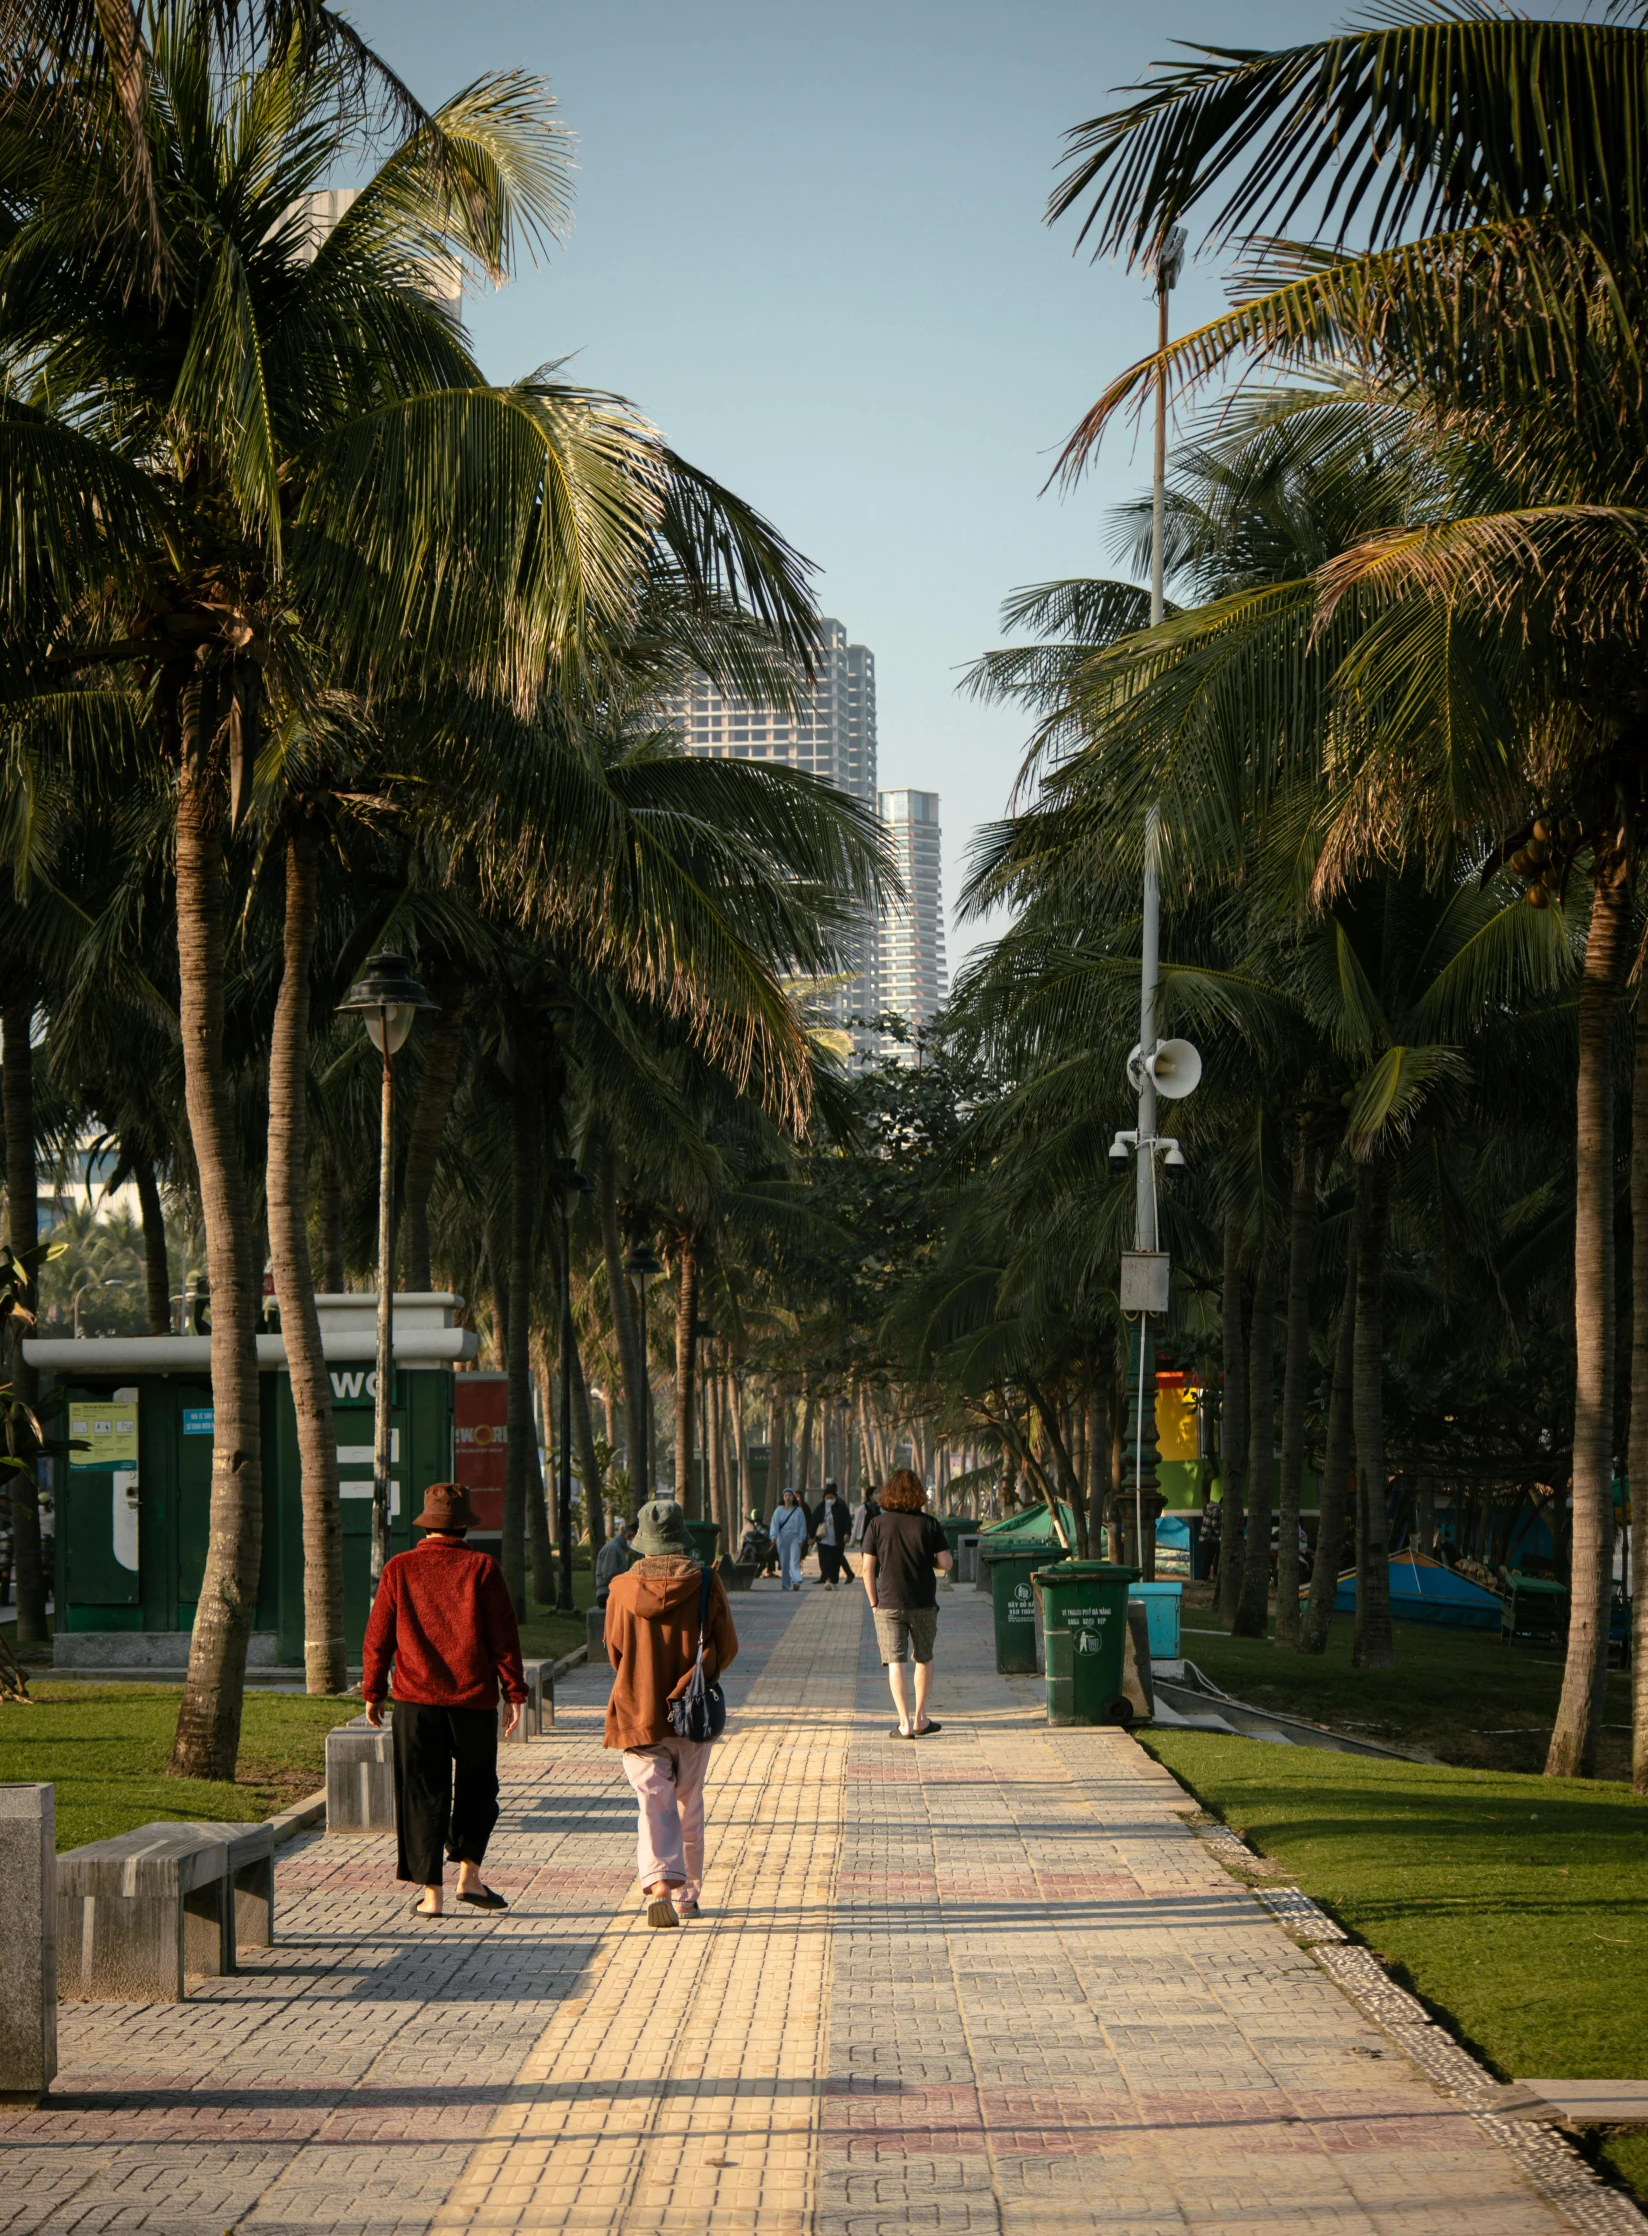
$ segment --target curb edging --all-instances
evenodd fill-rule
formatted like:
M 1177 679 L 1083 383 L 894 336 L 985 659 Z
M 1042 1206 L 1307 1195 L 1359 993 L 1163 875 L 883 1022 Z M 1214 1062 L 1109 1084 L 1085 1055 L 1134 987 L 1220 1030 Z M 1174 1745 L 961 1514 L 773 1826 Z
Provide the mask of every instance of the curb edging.
M 1372 1951 L 1349 1940 L 1342 1928 L 1301 1889 L 1253 1884 L 1247 1887 L 1355 2006 L 1445 2095 L 1459 2099 L 1501 2092 L 1492 2075 L 1412 1995 L 1392 1980 Z M 1531 2188 L 1587 2236 L 1645 2236 L 1648 2216 L 1628 2194 L 1607 2184 L 1562 2132 L 1543 2122 L 1507 2118 L 1461 2100 L 1458 2107 L 1509 2155 Z M 1190 1828 L 1224 1862 L 1261 1860 L 1226 1823 L 1211 1822 Z

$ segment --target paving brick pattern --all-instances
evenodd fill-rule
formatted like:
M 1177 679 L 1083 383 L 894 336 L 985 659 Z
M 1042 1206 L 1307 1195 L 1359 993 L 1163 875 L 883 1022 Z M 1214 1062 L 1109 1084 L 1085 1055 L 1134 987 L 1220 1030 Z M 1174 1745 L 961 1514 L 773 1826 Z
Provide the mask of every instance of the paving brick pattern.
M 945 1593 L 936 1706 L 945 1730 L 927 1743 L 896 1742 L 861 1593 L 782 1595 L 769 1585 L 735 1604 L 744 1650 L 728 1684 L 734 1713 L 711 1774 L 705 1920 L 673 1934 L 646 1930 L 635 1891 L 633 1801 L 615 1759 L 599 1750 L 599 1673 L 562 1683 L 553 1738 L 504 1753 L 505 1808 L 487 1870 L 513 1908 L 427 1926 L 410 1919 L 388 1841 L 304 1841 L 280 1860 L 277 1949 L 176 2007 L 64 2006 L 61 2075 L 48 2110 L 0 2113 L 0 2231 L 155 2231 L 157 2236 L 446 2236 L 503 2229 L 585 2236 L 879 2236 L 983 2230 L 1014 2236 L 1209 2230 L 1244 2236 L 1540 2236 L 1575 2225 L 1532 2186 L 1487 2128 L 1421 2072 L 1185 1824 L 1180 1791 L 1121 1735 L 1047 1730 L 1032 1683 L 994 1675 L 984 1601 L 966 1589 Z

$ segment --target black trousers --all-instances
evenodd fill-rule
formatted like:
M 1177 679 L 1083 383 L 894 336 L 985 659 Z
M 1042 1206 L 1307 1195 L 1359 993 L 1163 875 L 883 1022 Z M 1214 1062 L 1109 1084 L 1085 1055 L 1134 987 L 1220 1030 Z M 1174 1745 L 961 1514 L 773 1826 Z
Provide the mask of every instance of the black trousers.
M 499 1814 L 497 1765 L 498 1717 L 496 1709 L 464 1709 L 395 1703 L 391 1721 L 397 1828 L 398 1878 L 424 1886 L 442 1883 L 443 1859 L 480 1864 Z
M 829 1546 L 821 1542 L 817 1545 L 820 1567 L 820 1579 L 822 1583 L 838 1582 L 844 1573 L 849 1582 L 853 1580 L 853 1573 L 848 1562 L 844 1548 Z

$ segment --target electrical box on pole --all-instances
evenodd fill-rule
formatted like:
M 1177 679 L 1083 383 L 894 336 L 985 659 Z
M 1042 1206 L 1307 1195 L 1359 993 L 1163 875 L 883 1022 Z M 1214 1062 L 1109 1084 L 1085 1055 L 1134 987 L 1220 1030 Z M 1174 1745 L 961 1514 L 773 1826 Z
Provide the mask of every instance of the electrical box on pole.
M 1169 1308 L 1170 1288 L 1170 1261 L 1167 1253 L 1135 1250 L 1121 1254 L 1120 1301 L 1123 1314 L 1165 1314 Z

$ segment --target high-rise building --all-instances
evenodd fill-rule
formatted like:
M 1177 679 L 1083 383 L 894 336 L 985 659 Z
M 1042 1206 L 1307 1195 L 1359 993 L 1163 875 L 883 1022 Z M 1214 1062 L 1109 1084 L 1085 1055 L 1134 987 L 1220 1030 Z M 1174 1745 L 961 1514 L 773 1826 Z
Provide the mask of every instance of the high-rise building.
M 877 946 L 877 1009 L 901 1016 L 913 1032 L 933 1019 L 947 995 L 941 879 L 941 837 L 938 794 L 918 790 L 881 791 L 877 806 L 906 895 L 902 902 L 889 901 L 882 910 Z M 884 1053 L 905 1054 L 899 1043 L 885 1042 Z
M 828 617 L 821 622 L 815 679 L 795 714 L 720 689 L 703 678 L 663 700 L 663 718 L 681 731 L 687 752 L 704 757 L 762 758 L 783 762 L 824 779 L 874 811 L 877 803 L 877 745 L 874 654 L 865 646 L 849 644 L 842 623 Z M 826 1004 L 833 1021 L 844 1026 L 854 1016 L 870 1017 L 876 1008 L 876 921 L 868 911 L 849 943 L 849 980 Z M 858 1033 L 854 1044 L 861 1054 L 874 1037 Z

